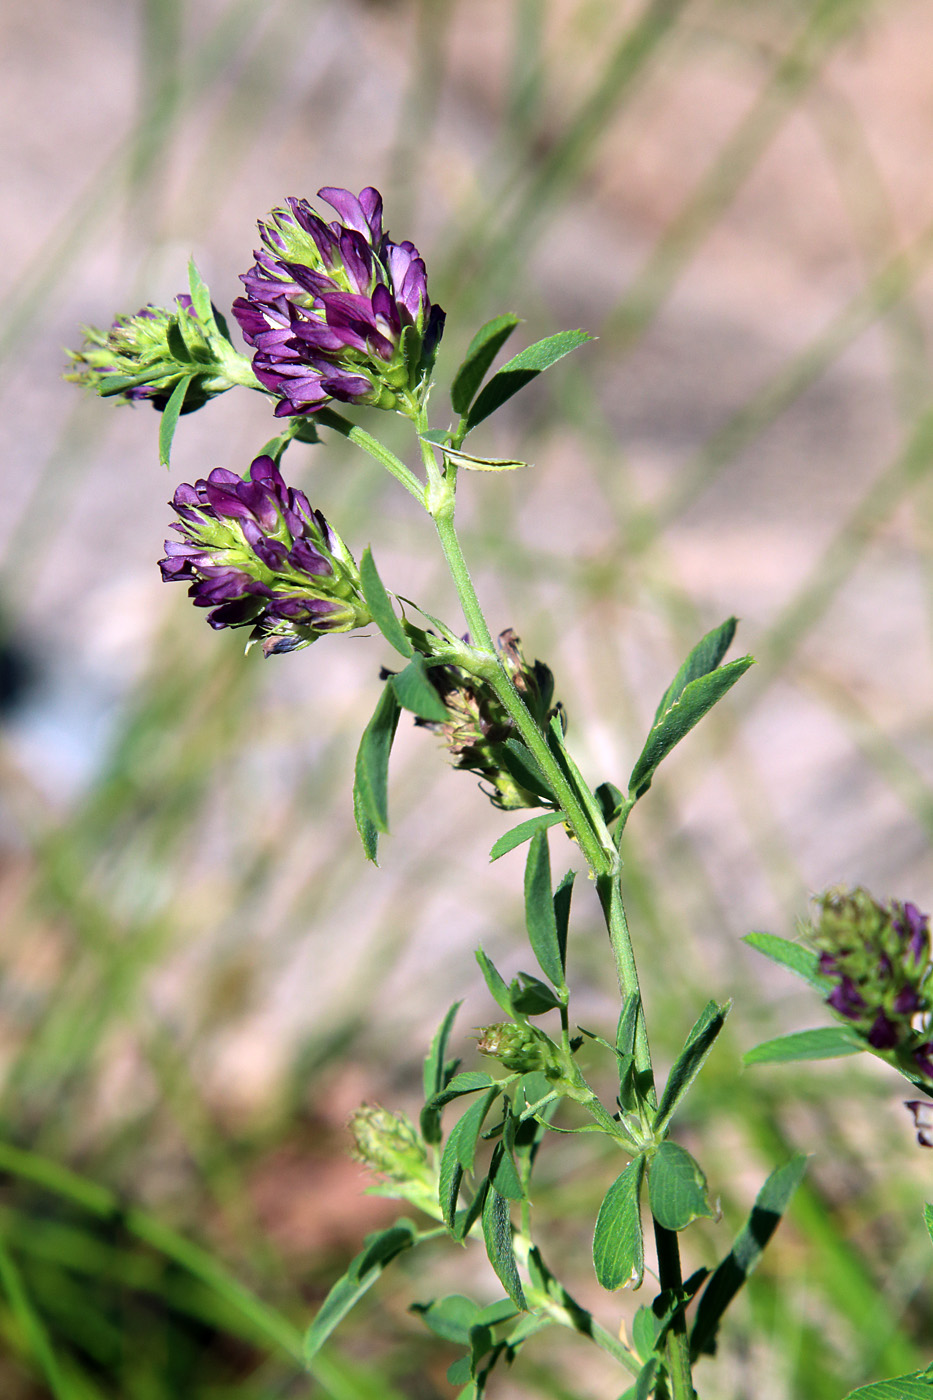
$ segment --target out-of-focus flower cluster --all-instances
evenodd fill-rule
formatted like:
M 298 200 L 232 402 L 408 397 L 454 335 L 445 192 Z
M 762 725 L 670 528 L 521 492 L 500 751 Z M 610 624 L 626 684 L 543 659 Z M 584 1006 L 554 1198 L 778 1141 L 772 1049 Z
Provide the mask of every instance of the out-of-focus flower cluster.
M 539 796 L 525 788 L 506 761 L 502 745 L 513 734 L 513 722 L 493 692 L 480 681 L 452 665 L 431 668 L 430 677 L 448 711 L 447 722 L 419 719 L 415 723 L 441 735 L 456 767 L 472 772 L 489 784 L 488 795 L 495 806 L 507 810 L 546 805 Z M 529 666 L 522 654 L 518 638 L 510 628 L 497 638 L 500 660 L 539 726 L 544 730 L 555 715 L 562 714 L 561 707 L 553 703 L 554 679 L 550 669 L 539 659 Z
M 148 305 L 133 315 L 118 316 L 108 332 L 84 326 L 85 343 L 79 352 L 67 352 L 73 367 L 64 378 L 95 389 L 103 397 L 116 397 L 129 402 L 148 401 L 161 412 L 181 380 L 188 381 L 181 412 L 190 413 L 237 383 L 255 384 L 247 363 L 222 335 L 215 321 L 208 325 L 199 318 L 189 295 L 178 295 L 174 309 Z
M 362 1105 L 351 1117 L 349 1127 L 354 1146 L 353 1157 L 383 1179 L 382 1184 L 369 1188 L 369 1193 L 408 1200 L 428 1214 L 437 1215 L 437 1173 L 429 1164 L 427 1145 L 416 1127 L 404 1113 L 391 1111 L 377 1105 Z
M 185 581 L 196 607 L 209 608 L 208 622 L 216 629 L 252 625 L 251 641 L 260 641 L 265 655 L 293 650 L 315 641 L 321 633 L 346 631 L 368 624 L 371 619 L 362 596 L 357 566 L 345 545 L 301 491 L 287 487 L 272 457 L 260 456 L 252 462 L 247 479 L 219 467 L 204 479 L 177 487 L 172 504 L 180 519 L 172 526 L 182 537 L 165 541 L 166 556 L 159 562 L 164 581 Z
M 303 199 L 290 198 L 259 225 L 263 248 L 254 252 L 255 265 L 242 277 L 246 293 L 232 307 L 247 343 L 254 349 L 253 369 L 260 382 L 278 398 L 277 416 L 312 413 L 332 400 L 411 412 L 426 389 L 445 314 L 429 301 L 424 263 L 412 242 L 393 243 L 382 229 L 382 198 L 371 186 L 356 196 L 344 189 L 325 187 L 317 193 L 338 212 L 339 219 L 326 224 Z
M 826 1003 L 857 1032 L 872 1050 L 893 1061 L 908 1072 L 930 1080 L 933 1089 L 933 985 L 930 980 L 931 969 L 929 919 L 912 902 L 880 904 L 864 889 L 830 891 L 817 900 L 820 916 L 807 930 L 808 939 L 819 954 L 819 971 L 834 982 Z

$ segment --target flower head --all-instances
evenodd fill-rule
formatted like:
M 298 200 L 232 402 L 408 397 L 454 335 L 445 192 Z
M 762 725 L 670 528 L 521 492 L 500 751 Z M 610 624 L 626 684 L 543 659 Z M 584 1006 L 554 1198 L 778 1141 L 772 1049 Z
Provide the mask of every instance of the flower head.
M 565 1067 L 556 1046 L 545 1033 L 527 1023 L 503 1022 L 480 1028 L 477 1047 L 480 1053 L 497 1060 L 507 1069 L 519 1073 L 543 1072 L 551 1079 L 558 1078 L 564 1071 Z
M 417 719 L 415 723 L 441 735 L 456 767 L 473 772 L 491 786 L 486 790 L 494 806 L 507 810 L 547 805 L 538 795 L 526 788 L 508 765 L 504 743 L 513 734 L 513 722 L 493 692 L 479 680 L 455 666 L 439 666 L 431 668 L 430 677 L 448 711 L 447 721 Z M 561 705 L 553 705 L 554 679 L 550 670 L 542 661 L 526 662 L 520 648 L 520 639 L 508 628 L 497 639 L 500 660 L 540 727 L 544 730 L 555 715 L 563 715 Z
M 188 294 L 176 296 L 174 310 L 148 305 L 133 315 L 119 315 L 108 332 L 85 326 L 85 343 L 80 352 L 67 352 L 74 368 L 64 378 L 94 388 L 102 397 L 117 397 L 125 402 L 147 401 L 162 412 L 180 380 L 188 381 L 181 412 L 191 412 L 238 383 L 250 382 L 249 366 L 224 337 L 212 315 L 209 325 L 200 319 Z
M 933 1080 L 933 990 L 928 917 L 910 903 L 879 903 L 864 889 L 847 890 L 832 890 L 817 900 L 821 915 L 807 930 L 809 940 L 819 954 L 818 971 L 832 983 L 825 1001 L 865 1042 L 867 1046 L 909 1073 Z
M 425 393 L 436 347 L 443 329 L 444 313 L 428 299 L 425 265 L 413 244 L 392 242 L 382 228 L 382 197 L 371 186 L 355 196 L 346 190 L 326 187 L 317 192 L 340 216 L 327 224 L 304 199 L 290 198 L 259 225 L 263 248 L 254 252 L 255 265 L 242 277 L 246 292 L 232 307 L 247 343 L 254 349 L 253 370 L 263 385 L 278 397 L 277 416 L 311 413 L 333 400 L 405 411 Z
M 216 629 L 252 625 L 251 641 L 260 640 L 265 655 L 289 651 L 313 642 L 321 633 L 345 631 L 367 624 L 371 619 L 362 597 L 357 569 L 350 553 L 321 513 L 312 509 L 303 493 L 287 486 L 271 456 L 260 456 L 252 463 L 247 479 L 219 467 L 204 479 L 177 487 L 172 504 L 180 519 L 172 526 L 182 537 L 165 541 L 166 556 L 159 562 L 164 581 L 186 581 L 196 607 L 209 608 L 208 622 Z

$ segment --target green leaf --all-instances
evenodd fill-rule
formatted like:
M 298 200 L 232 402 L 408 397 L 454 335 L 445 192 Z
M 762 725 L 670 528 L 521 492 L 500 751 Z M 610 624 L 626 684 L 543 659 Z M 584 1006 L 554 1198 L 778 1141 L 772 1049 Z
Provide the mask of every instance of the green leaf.
M 506 471 L 530 467 L 531 463 L 518 459 L 503 459 L 479 456 L 446 446 L 444 450 L 444 456 L 456 466 L 468 470 L 491 472 Z
M 416 654 L 402 671 L 390 677 L 388 683 L 393 690 L 400 705 L 424 719 L 444 723 L 450 718 L 448 711 L 428 676 L 424 659 Z
M 839 1026 L 825 1026 L 790 1034 L 761 1043 L 743 1055 L 743 1064 L 783 1063 L 804 1060 L 818 1060 L 855 1054 L 866 1048 L 849 1029 Z
M 439 1201 L 445 1222 L 450 1230 L 454 1229 L 457 1204 L 464 1171 L 473 1171 L 477 1142 L 485 1117 L 501 1091 L 497 1085 L 493 1085 L 482 1098 L 473 1102 L 451 1131 L 445 1144 L 439 1171 Z
M 544 830 L 565 820 L 563 812 L 548 812 L 536 816 L 519 824 L 507 832 L 496 841 L 490 851 L 490 861 L 494 861 L 531 838 L 537 830 Z
M 524 972 L 519 972 L 520 981 L 514 978 L 509 988 L 511 1003 L 516 1013 L 525 1016 L 536 1016 L 558 1008 L 564 1004 L 548 985 L 532 975 Z
M 483 950 L 479 947 L 475 954 L 490 993 L 503 1011 L 511 1017 L 514 1013 L 514 1009 L 509 989 L 498 971 Z
M 482 1227 L 488 1256 L 495 1272 L 506 1292 L 518 1308 L 525 1310 L 527 1306 L 519 1277 L 514 1250 L 509 1203 L 494 1187 L 490 1186 L 483 1206 Z
M 654 1121 L 654 1132 L 659 1135 L 666 1129 L 678 1105 L 682 1100 L 705 1062 L 731 1008 L 731 1002 L 720 1006 L 714 1001 L 709 1001 L 691 1031 L 680 1054 L 671 1069 Z
M 933 1242 L 933 1204 L 928 1204 L 924 1205 L 924 1210 L 923 1214 L 925 1223 L 932 1242 Z
M 188 280 L 193 309 L 198 319 L 206 329 L 211 330 L 214 324 L 214 313 L 209 290 L 201 275 L 192 257 L 188 263 Z
M 718 668 L 734 638 L 738 619 L 731 617 L 707 634 L 692 650 L 682 665 L 659 703 L 654 720 L 655 725 L 678 699 L 690 682 L 708 674 Z
M 753 663 L 753 657 L 746 656 L 719 668 L 688 683 L 673 704 L 654 725 L 629 779 L 629 792 L 638 799 L 648 791 L 657 767 L 676 745 L 730 689 Z
M 466 424 L 464 436 L 538 375 L 565 355 L 593 338 L 583 330 L 567 330 L 547 337 L 528 347 L 510 360 L 488 381 L 466 414 Z
M 426 1101 L 445 1088 L 444 1073 L 448 1041 L 455 1017 L 463 1001 L 459 999 L 450 1006 L 435 1036 L 428 1054 L 425 1059 L 423 1069 L 423 1090 Z
M 366 1237 L 364 1249 L 354 1258 L 346 1272 L 331 1288 L 305 1335 L 304 1354 L 306 1362 L 310 1362 L 339 1323 L 380 1276 L 385 1267 L 401 1253 L 417 1243 L 417 1233 L 413 1224 L 405 1219 L 386 1229 Z
M 558 803 L 529 749 L 517 738 L 509 738 L 502 744 L 496 746 L 496 755 L 510 774 L 522 787 L 556 807 Z
M 525 1199 L 526 1195 L 513 1160 L 503 1143 L 497 1143 L 491 1161 L 489 1176 L 491 1186 L 502 1196 L 511 1200 L 519 1201 Z
M 159 462 L 169 468 L 172 443 L 187 392 L 191 382 L 191 376 L 187 375 L 180 378 L 166 404 L 162 414 L 159 431 Z
M 496 317 L 485 323 L 472 338 L 463 361 L 456 372 L 451 387 L 451 402 L 454 412 L 462 416 L 466 413 L 484 377 L 498 352 L 519 323 L 519 318 L 510 312 Z
M 467 1110 L 455 1126 L 450 1136 L 456 1139 L 455 1148 L 457 1159 L 466 1171 L 473 1172 L 477 1143 L 482 1127 L 489 1110 L 501 1092 L 499 1084 L 493 1084 L 481 1099 L 476 1100 Z
M 849 1392 L 844 1400 L 933 1400 L 933 1378 L 925 1378 L 921 1373 L 918 1372 L 874 1383 Z
M 684 1148 L 669 1140 L 662 1143 L 649 1164 L 649 1198 L 653 1217 L 667 1230 L 680 1231 L 699 1217 L 712 1217 L 714 1213 L 709 1201 L 707 1182 L 700 1166 Z
M 364 809 L 360 791 L 354 783 L 353 796 L 353 808 L 355 822 L 366 858 L 375 865 L 377 865 L 379 831 Z
M 388 831 L 387 796 L 388 762 L 400 715 L 400 708 L 393 689 L 385 686 L 371 720 L 364 731 L 356 758 L 354 792 L 354 805 L 359 833 L 368 858 L 375 859 L 375 833 Z
M 408 1310 L 420 1316 L 425 1325 L 436 1335 L 448 1341 L 462 1345 L 469 1345 L 471 1327 L 475 1325 L 481 1311 L 480 1306 L 468 1297 L 457 1294 L 434 1300 L 428 1304 L 414 1303 Z
M 467 1071 L 457 1075 L 441 1090 L 430 1099 L 426 1107 L 430 1109 L 441 1109 L 448 1103 L 463 1095 L 492 1087 L 495 1082 L 488 1073 L 477 1071 Z
M 715 1352 L 715 1340 L 719 1322 L 735 1296 L 756 1266 L 775 1231 L 805 1173 L 807 1162 L 805 1154 L 796 1154 L 789 1162 L 776 1169 L 769 1175 L 758 1194 L 750 1215 L 737 1236 L 730 1252 L 710 1277 L 698 1302 L 691 1337 L 691 1350 L 694 1357 Z
M 644 1252 L 640 1206 L 640 1195 L 645 1166 L 644 1156 L 637 1156 L 625 1169 L 609 1188 L 600 1208 L 594 1233 L 593 1256 L 597 1279 L 605 1289 L 612 1291 L 629 1283 L 635 1288 L 640 1286 L 644 1270 Z
M 530 944 L 541 969 L 559 991 L 566 994 L 566 983 L 564 975 L 564 951 L 559 936 L 552 891 L 548 839 L 546 831 L 540 830 L 532 837 L 526 863 L 524 880 L 525 917 Z
M 632 1391 L 632 1400 L 649 1400 L 653 1393 L 660 1363 L 659 1358 L 654 1356 L 647 1361 L 637 1377 L 635 1386 Z
M 823 992 L 830 984 L 831 980 L 819 972 L 819 957 L 817 953 L 799 943 L 793 942 L 767 932 L 754 932 L 745 936 L 743 941 L 776 963 L 786 968 L 807 982 L 812 987 Z
M 406 658 L 411 658 L 414 653 L 381 579 L 372 556 L 371 549 L 367 546 L 361 558 L 359 571 L 364 598 L 375 623 L 384 637 L 396 651 Z

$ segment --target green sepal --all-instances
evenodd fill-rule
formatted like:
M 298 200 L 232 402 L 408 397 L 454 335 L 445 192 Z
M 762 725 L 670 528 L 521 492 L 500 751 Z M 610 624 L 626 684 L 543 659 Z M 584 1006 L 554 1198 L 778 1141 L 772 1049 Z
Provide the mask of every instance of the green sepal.
M 731 1008 L 731 1001 L 721 1006 L 710 1000 L 692 1028 L 681 1052 L 672 1067 L 654 1119 L 653 1130 L 658 1135 L 665 1131 L 677 1107 L 689 1089 L 709 1054 Z
M 413 658 L 414 653 L 403 627 L 394 610 L 373 559 L 371 549 L 368 545 L 364 550 L 360 561 L 359 574 L 364 598 L 375 623 L 384 637 L 397 652 L 407 659 Z M 445 711 L 441 718 L 447 718 Z
M 533 837 L 536 831 L 547 829 L 564 821 L 564 814 L 560 812 L 546 812 L 538 815 L 520 823 L 507 832 L 496 841 L 490 851 L 490 862 L 494 861 Z
M 824 1026 L 790 1034 L 763 1042 L 744 1054 L 742 1060 L 745 1065 L 827 1059 L 855 1054 L 868 1048 L 853 1032 L 842 1026 Z
M 188 389 L 191 383 L 192 376 L 184 375 L 179 379 L 168 400 L 162 413 L 159 430 L 159 462 L 167 468 L 170 464 L 171 449 L 179 418 L 181 414 Z
M 766 932 L 752 932 L 744 937 L 743 941 L 766 957 L 800 977 L 816 990 L 823 991 L 832 986 L 832 980 L 819 972 L 819 954 L 803 945 Z
M 567 330 L 547 337 L 526 348 L 500 368 L 482 389 L 463 418 L 458 437 L 462 441 L 463 437 L 542 372 L 568 353 L 593 338 L 583 330 Z
M 461 999 L 453 1003 L 447 1012 L 433 1040 L 423 1065 L 423 1091 L 426 1102 L 421 1114 L 420 1123 L 422 1135 L 429 1144 L 437 1144 L 441 1141 L 440 1110 L 427 1110 L 427 1104 L 446 1087 L 450 1077 L 446 1072 L 447 1063 L 446 1059 L 447 1045 L 455 1017 L 462 1003 Z
M 548 840 L 546 831 L 540 830 L 533 835 L 527 856 L 524 879 L 524 894 L 526 926 L 532 950 L 542 970 L 566 1002 L 567 992 L 565 970 L 566 942 L 560 939 L 552 889 Z
M 354 805 L 359 833 L 368 859 L 375 860 L 377 833 L 388 832 L 387 792 L 388 762 L 400 715 L 400 707 L 394 692 L 389 686 L 385 686 L 369 723 L 363 733 L 355 764 Z
M 524 1311 L 527 1307 L 518 1272 L 514 1249 L 509 1201 L 490 1184 L 487 1191 L 482 1212 L 482 1225 L 487 1254 L 494 1270 L 509 1297 L 518 1308 Z
M 649 1197 L 652 1214 L 659 1224 L 670 1231 L 680 1231 L 698 1218 L 712 1218 L 715 1213 L 710 1203 L 705 1175 L 691 1154 L 678 1144 L 668 1140 L 661 1143 L 648 1164 Z
M 462 362 L 455 373 L 451 387 L 451 404 L 454 412 L 462 416 L 467 413 L 471 403 L 496 355 L 519 323 L 519 318 L 510 312 L 493 318 L 482 326 L 472 338 Z
M 630 795 L 637 799 L 643 796 L 649 789 L 656 769 L 671 751 L 727 692 L 753 664 L 753 657 L 746 656 L 691 680 L 682 688 L 670 706 L 656 720 L 630 776 L 628 786 Z
M 714 1355 L 719 1322 L 734 1298 L 758 1263 L 764 1250 L 774 1233 L 805 1173 L 808 1158 L 803 1154 L 796 1154 L 790 1161 L 771 1172 L 758 1193 L 752 1211 L 736 1237 L 731 1250 L 710 1277 L 699 1299 L 691 1334 L 691 1354 L 694 1359 L 702 1354 Z
M 331 1288 L 305 1335 L 304 1344 L 304 1359 L 309 1363 L 336 1327 L 370 1287 L 375 1283 L 386 1266 L 401 1253 L 418 1243 L 418 1233 L 413 1223 L 403 1218 L 390 1227 L 366 1237 L 364 1249 L 355 1257 L 344 1274 Z
M 391 676 L 388 681 L 402 707 L 424 719 L 442 723 L 450 719 L 447 709 L 427 675 L 426 663 L 421 655 L 414 655 L 406 667 L 400 672 Z
M 628 1283 L 637 1290 L 642 1281 L 644 1270 L 644 1249 L 640 1205 L 640 1197 L 645 1168 L 645 1157 L 640 1155 L 631 1161 L 609 1188 L 602 1202 L 596 1223 L 593 1246 L 595 1272 L 600 1285 L 611 1292 Z
M 503 1011 L 511 1017 L 516 1013 L 508 986 L 482 948 L 476 950 L 475 955 L 489 990 L 494 999 Z

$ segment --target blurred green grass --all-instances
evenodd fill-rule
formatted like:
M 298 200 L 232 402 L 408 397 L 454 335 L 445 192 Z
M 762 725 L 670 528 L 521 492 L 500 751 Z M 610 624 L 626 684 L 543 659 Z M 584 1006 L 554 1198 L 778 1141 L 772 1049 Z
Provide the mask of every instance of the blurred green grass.
M 915 1367 L 931 1347 L 928 1247 L 920 1220 L 930 1177 L 889 1076 L 824 1066 L 736 1074 L 739 1053 L 754 1040 L 819 1017 L 819 1009 L 738 949 L 741 934 L 762 921 L 788 932 L 810 889 L 843 877 L 922 903 L 931 899 L 929 366 L 924 288 L 933 234 L 899 186 L 858 71 L 918 14 L 914 3 L 530 0 L 475 8 L 454 0 L 195 4 L 158 0 L 117 8 L 100 2 L 77 22 L 104 88 L 99 119 L 80 111 L 74 152 L 66 115 L 89 70 L 51 45 L 47 131 L 46 214 L 15 249 L 15 282 L 0 308 L 0 340 L 13 359 L 3 410 L 18 436 L 2 587 L 10 639 L 34 659 L 38 688 L 19 716 L 57 684 L 81 755 L 75 779 L 12 716 L 4 739 L 2 1076 L 0 1390 L 12 1400 L 307 1395 L 290 1346 L 177 1252 L 189 1241 L 219 1257 L 229 1278 L 301 1327 L 369 1226 L 341 1124 L 360 1097 L 410 1105 L 431 1025 L 454 996 L 467 995 L 460 1034 L 489 1015 L 469 951 L 479 937 L 497 960 L 519 959 L 519 882 L 508 860 L 477 888 L 500 818 L 439 762 L 428 735 L 403 733 L 393 773 L 394 838 L 377 873 L 362 866 L 347 797 L 355 737 L 374 699 L 380 654 L 346 638 L 267 668 L 159 593 L 152 572 L 173 480 L 245 459 L 268 435 L 257 410 L 222 403 L 181 428 L 172 484 L 156 473 L 153 419 L 82 401 L 55 380 L 60 339 L 172 286 L 193 248 L 221 303 L 234 295 L 259 216 L 275 200 L 331 182 L 382 187 L 393 234 L 415 238 L 449 318 L 441 380 L 481 320 L 507 307 L 527 317 L 526 338 L 583 323 L 600 341 L 503 419 L 498 446 L 537 463 L 514 479 L 466 484 L 464 540 L 491 611 L 554 667 L 588 776 L 620 778 L 670 671 L 701 631 L 735 609 L 760 666 L 659 779 L 630 833 L 627 894 L 662 1064 L 709 995 L 735 995 L 737 1009 L 680 1133 L 708 1167 L 726 1219 L 687 1242 L 689 1263 L 713 1262 L 775 1159 L 796 1149 L 814 1153 L 806 1188 L 700 1380 L 701 1393 L 833 1400 L 861 1381 Z M 410 1300 L 462 1286 L 438 1251 L 372 1295 L 327 1350 L 312 1389 L 334 1397 L 444 1396 L 447 1351 L 404 1312 Z M 393 586 L 451 612 L 429 532 L 341 442 L 308 454 L 308 490 L 358 550 L 371 538 Z M 545 1155 L 538 1202 L 569 1283 L 613 1329 L 634 1304 L 598 1296 L 588 1272 L 589 1230 L 615 1162 L 595 1170 L 562 1143 Z M 503 1396 L 606 1394 L 617 1381 L 577 1343 L 544 1339 L 500 1386 Z M 610 962 L 584 896 L 574 942 L 582 1021 L 612 1017 Z M 795 274 L 800 303 L 786 308 L 752 260 L 766 223 L 770 258 Z M 53 0 L 10 25 L 9 64 L 61 17 Z M 779 191 L 805 151 L 791 187 L 804 209 L 823 186 L 820 238 L 800 229 Z M 82 732 L 73 699 L 87 677 L 103 738 Z M 92 1193 L 74 1196 L 35 1162 L 73 1169 Z M 115 1194 L 120 1208 L 90 1209 L 94 1190 Z M 92 613 L 74 599 L 81 583 L 99 599 Z M 710 113 L 689 110 L 709 90 Z

